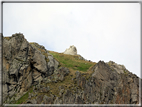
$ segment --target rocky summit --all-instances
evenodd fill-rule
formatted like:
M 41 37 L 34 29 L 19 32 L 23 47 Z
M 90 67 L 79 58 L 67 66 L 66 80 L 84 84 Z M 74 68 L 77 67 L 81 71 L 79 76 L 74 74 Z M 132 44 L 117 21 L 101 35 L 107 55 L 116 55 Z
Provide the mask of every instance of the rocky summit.
M 40 45 L 37 43 L 30 43 L 25 39 L 23 34 L 18 33 L 13 35 L 10 37 L 3 37 L 3 55 L 2 59 L 3 63 L 2 80 L 3 91 L 2 92 L 3 104 L 139 104 L 142 99 L 139 88 L 142 88 L 139 83 L 142 79 L 138 78 L 137 76 L 126 69 L 124 65 L 121 65 L 111 61 L 108 62 L 100 61 L 98 63 L 90 61 L 80 59 L 80 55 L 77 55 L 77 50 L 73 45 L 63 53 L 54 52 L 52 51 L 46 50 L 44 46 Z
M 67 50 L 66 48 L 65 52 L 62 53 L 72 55 L 77 55 L 77 50 L 75 46 L 74 45 L 70 46 Z

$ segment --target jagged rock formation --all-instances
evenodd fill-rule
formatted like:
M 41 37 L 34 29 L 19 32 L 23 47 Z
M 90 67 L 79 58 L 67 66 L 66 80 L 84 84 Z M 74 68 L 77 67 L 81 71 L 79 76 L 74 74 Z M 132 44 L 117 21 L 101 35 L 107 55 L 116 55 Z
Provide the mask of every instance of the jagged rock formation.
M 67 50 L 66 48 L 65 52 L 62 53 L 72 55 L 77 55 L 77 50 L 75 46 L 74 45 L 70 46 Z
M 110 67 L 115 70 L 120 74 L 121 73 L 128 73 L 129 71 L 124 67 L 126 66 L 122 65 L 116 63 L 112 61 L 110 61 L 106 64 L 109 64 Z
M 142 99 L 139 94 L 139 80 L 142 80 L 127 70 L 123 65 L 119 65 L 112 61 L 105 63 L 104 61 L 100 61 L 96 64 L 90 68 L 91 73 L 82 73 L 77 70 L 73 76 L 72 72 L 69 69 L 63 66 L 59 67 L 59 62 L 42 46 L 36 43 L 30 43 L 26 40 L 22 34 L 15 34 L 10 37 L 4 37 L 3 40 L 3 81 L 2 79 L 3 87 L 3 103 L 14 103 L 30 89 L 33 91 L 28 92 L 28 97 L 25 101 L 21 103 L 26 104 L 67 104 L 139 104 L 139 97 L 141 101 Z M 69 83 L 66 86 L 66 82 Z M 77 55 L 77 50 L 76 53 Z
M 139 102 L 139 79 L 137 76 L 130 73 L 126 74 L 119 74 L 115 69 L 111 69 L 111 67 L 106 63 L 102 61 L 100 61 L 94 66 L 93 71 L 93 73 L 88 77 L 90 78 L 86 78 L 86 75 L 81 73 L 78 71 L 76 71 L 76 75 L 74 79 L 73 77 L 74 86 L 72 86 L 68 89 L 65 88 L 67 87 L 61 86 L 59 88 L 59 96 L 56 96 L 50 93 L 50 95 L 48 96 L 43 94 L 38 96 L 42 98 L 39 101 L 37 96 L 37 99 L 35 99 L 30 98 L 26 103 L 30 103 L 32 104 L 36 102 L 38 105 L 38 103 L 49 104 L 138 104 Z M 35 95 L 36 96 L 39 89 L 41 89 L 44 87 L 41 85 L 39 85 L 38 88 L 34 88 L 35 94 L 34 92 L 33 96 Z M 54 79 L 56 78 L 50 78 L 50 82 L 54 82 Z
M 92 75 L 92 77 L 94 77 L 96 81 L 96 85 L 98 83 L 99 86 L 103 88 L 100 89 L 101 97 L 100 95 L 101 99 L 100 100 L 104 102 L 102 103 L 111 103 L 122 104 L 120 103 L 127 104 L 135 104 L 139 102 L 139 85 L 139 78 L 135 75 L 133 75 L 129 72 L 122 71 L 124 72 L 121 74 L 120 75 L 118 71 L 121 71 L 121 67 L 119 68 L 119 66 L 115 67 L 118 68 L 117 71 L 114 66 L 114 68 L 113 68 L 107 64 L 102 61 L 99 62 L 99 63 L 95 65 L 93 71 L 95 72 Z
M 34 84 L 36 84 L 44 78 L 54 73 L 52 72 L 58 67 L 59 63 L 54 59 L 52 55 L 50 55 L 46 49 L 42 46 L 41 46 L 36 43 L 28 43 L 27 41 L 22 34 L 15 34 L 11 36 L 13 37 L 7 37 L 3 38 L 3 100 L 4 102 L 6 98 L 9 97 L 11 98 L 15 93 L 21 93 L 26 91 Z

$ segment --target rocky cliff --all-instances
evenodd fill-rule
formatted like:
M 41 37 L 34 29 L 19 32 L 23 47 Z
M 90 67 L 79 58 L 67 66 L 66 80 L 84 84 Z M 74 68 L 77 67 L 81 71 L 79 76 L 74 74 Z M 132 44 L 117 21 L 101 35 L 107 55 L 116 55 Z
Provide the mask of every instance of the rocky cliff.
M 104 61 L 100 61 L 96 63 L 86 61 L 83 66 L 88 67 L 87 64 L 92 64 L 92 66 L 87 69 L 89 70 L 83 71 L 75 70 L 68 68 L 64 65 L 62 65 L 60 61 L 56 58 L 47 50 L 42 46 L 36 43 L 30 43 L 24 38 L 23 34 L 15 34 L 10 37 L 3 37 L 3 77 L 2 81 L 3 85 L 3 103 L 7 103 L 10 104 L 14 103 L 19 104 L 23 103 L 24 104 L 66 104 L 139 104 L 139 101 L 142 100 L 139 94 L 139 82 L 141 79 L 127 70 L 123 65 L 116 64 L 115 62 L 111 61 L 105 63 Z M 76 55 L 75 57 L 77 61 L 81 62 L 79 58 Z M 76 68 L 80 65 L 75 65 Z
M 3 40 L 3 101 L 4 101 L 8 98 L 12 98 L 15 94 L 20 93 L 26 92 L 33 84 L 37 84 L 44 78 L 53 74 L 54 70 L 58 68 L 59 62 L 58 62 L 54 59 L 52 55 L 50 55 L 46 49 L 42 46 L 41 46 L 36 43 L 31 43 L 27 42 L 27 41 L 22 34 L 15 34 L 11 36 L 13 37 L 4 37 Z

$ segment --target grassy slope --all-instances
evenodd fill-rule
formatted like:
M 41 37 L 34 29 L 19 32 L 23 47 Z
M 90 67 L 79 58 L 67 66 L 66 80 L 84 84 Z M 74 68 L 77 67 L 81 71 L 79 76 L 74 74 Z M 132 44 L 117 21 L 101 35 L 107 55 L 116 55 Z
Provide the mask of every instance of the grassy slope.
M 55 59 L 59 62 L 60 62 L 60 66 L 69 68 L 70 72 L 70 74 L 69 75 L 65 77 L 64 81 L 60 81 L 56 83 L 49 83 L 45 85 L 48 86 L 49 86 L 51 90 L 50 92 L 55 95 L 58 96 L 59 96 L 59 86 L 64 86 L 66 90 L 67 89 L 70 89 L 74 87 L 75 88 L 77 84 L 73 82 L 73 80 L 71 79 L 75 78 L 75 73 L 77 70 L 84 74 L 84 76 L 87 80 L 89 76 L 90 78 L 90 76 L 92 72 L 92 71 L 89 70 L 89 68 L 90 68 L 96 64 L 95 62 L 91 62 L 82 60 L 79 59 L 79 55 L 68 55 L 61 53 L 50 51 L 49 50 L 50 55 L 51 53 Z
M 83 60 L 81 60 L 79 59 L 79 55 L 69 55 L 61 53 L 53 52 L 54 51 L 49 51 L 49 53 L 53 55 L 54 58 L 60 62 L 61 66 L 62 66 L 73 69 L 74 70 L 82 71 L 83 72 L 87 72 L 89 68 L 95 64 L 95 62 L 91 62 Z

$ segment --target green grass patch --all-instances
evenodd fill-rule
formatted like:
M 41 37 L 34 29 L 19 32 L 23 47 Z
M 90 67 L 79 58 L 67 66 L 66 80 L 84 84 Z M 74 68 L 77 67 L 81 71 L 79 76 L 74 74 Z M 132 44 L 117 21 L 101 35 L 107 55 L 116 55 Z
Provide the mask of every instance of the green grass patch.
M 126 73 L 125 69 L 123 72 Z
M 61 66 L 62 66 L 73 69 L 74 70 L 82 71 L 85 72 L 93 65 L 95 64 L 92 62 L 87 61 L 79 59 L 80 56 L 78 55 L 69 55 L 61 53 L 53 52 L 54 51 L 49 51 L 50 55 L 51 53 L 56 60 L 57 58 L 57 62 L 58 60 L 61 64 Z
M 33 87 L 31 87 L 28 91 L 28 92 L 24 94 L 21 98 L 16 101 L 15 104 L 21 104 L 27 100 L 28 98 L 29 93 L 32 93 L 33 91 Z

